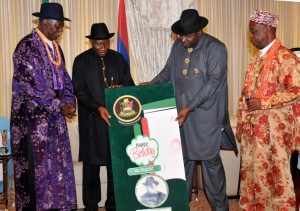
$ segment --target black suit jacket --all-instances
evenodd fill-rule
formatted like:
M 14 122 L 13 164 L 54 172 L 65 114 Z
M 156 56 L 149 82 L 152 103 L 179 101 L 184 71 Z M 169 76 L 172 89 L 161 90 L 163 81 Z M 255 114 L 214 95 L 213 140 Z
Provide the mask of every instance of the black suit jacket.
M 91 48 L 76 57 L 74 61 L 72 79 L 73 80 L 74 92 L 77 98 L 78 102 L 79 139 L 79 160 L 84 161 L 90 164 L 106 165 L 110 163 L 110 153 L 108 127 L 106 123 L 101 119 L 99 114 L 98 109 L 101 106 L 105 107 L 105 87 L 112 85 L 124 85 L 122 86 L 134 85 L 128 64 L 122 55 L 122 54 L 110 49 L 107 54 L 103 59 L 105 66 L 105 71 L 103 71 L 103 65 L 100 56 L 95 53 Z M 106 77 L 106 84 L 104 80 Z

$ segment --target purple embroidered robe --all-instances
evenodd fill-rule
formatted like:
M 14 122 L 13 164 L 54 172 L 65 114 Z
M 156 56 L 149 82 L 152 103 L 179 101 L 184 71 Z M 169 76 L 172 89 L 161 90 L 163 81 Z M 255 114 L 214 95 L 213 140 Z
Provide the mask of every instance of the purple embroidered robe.
M 76 193 L 74 176 L 70 145 L 66 121 L 65 117 L 60 114 L 60 109 L 66 104 L 71 103 L 75 108 L 75 101 L 71 79 L 67 72 L 62 51 L 59 46 L 59 50 L 62 58 L 61 66 L 57 67 L 51 62 L 48 55 L 44 44 L 34 29 L 33 32 L 22 39 L 18 44 L 13 55 L 14 71 L 12 87 L 11 130 L 12 153 L 14 164 L 14 169 L 16 198 L 15 198 L 17 210 L 32 209 L 32 203 L 36 210 L 45 210 L 49 209 L 68 210 L 76 208 L 77 204 L 76 199 Z

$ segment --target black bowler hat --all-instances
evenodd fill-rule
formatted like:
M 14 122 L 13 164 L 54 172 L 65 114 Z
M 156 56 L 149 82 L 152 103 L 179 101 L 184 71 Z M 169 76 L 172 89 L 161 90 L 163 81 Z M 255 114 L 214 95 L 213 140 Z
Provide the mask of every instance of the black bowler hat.
M 103 40 L 108 39 L 114 36 L 115 33 L 109 33 L 109 32 L 105 23 L 96 23 L 92 25 L 91 30 L 91 34 L 84 37 L 94 40 Z
M 63 9 L 61 5 L 62 4 L 56 3 L 44 3 L 41 5 L 40 12 L 38 12 L 32 13 L 33 16 L 45 19 L 62 20 L 71 21 L 71 20 L 65 17 L 64 18 Z
M 197 10 L 193 9 L 187 9 L 182 12 L 182 13 L 179 20 L 174 23 L 171 28 L 173 32 L 181 36 L 184 35 L 186 35 L 197 32 L 201 29 L 203 29 L 208 23 L 208 19 L 199 15 Z

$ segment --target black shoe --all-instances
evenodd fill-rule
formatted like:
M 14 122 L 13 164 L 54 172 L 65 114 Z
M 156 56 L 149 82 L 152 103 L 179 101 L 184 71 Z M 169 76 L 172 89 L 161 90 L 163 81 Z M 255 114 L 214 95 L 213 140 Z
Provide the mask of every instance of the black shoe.
M 86 207 L 85 206 L 84 211 L 98 211 L 98 206 L 94 206 L 90 207 Z

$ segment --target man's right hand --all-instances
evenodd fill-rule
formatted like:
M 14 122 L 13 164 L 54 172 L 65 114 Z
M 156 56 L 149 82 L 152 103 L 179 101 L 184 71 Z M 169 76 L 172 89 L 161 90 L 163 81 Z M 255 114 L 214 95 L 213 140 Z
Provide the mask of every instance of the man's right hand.
M 101 107 L 101 105 L 98 109 L 100 115 L 103 120 L 110 126 L 109 118 L 111 118 L 111 116 L 105 107 Z

